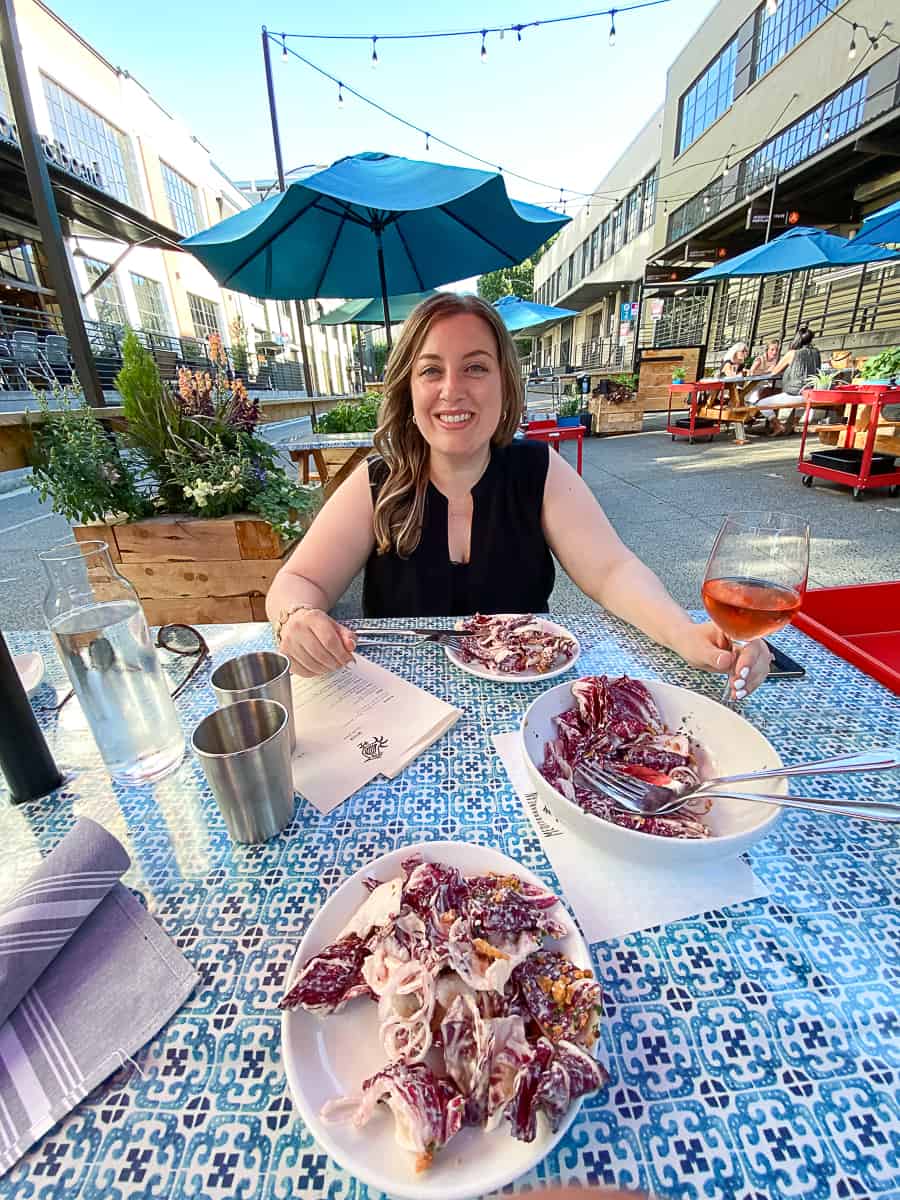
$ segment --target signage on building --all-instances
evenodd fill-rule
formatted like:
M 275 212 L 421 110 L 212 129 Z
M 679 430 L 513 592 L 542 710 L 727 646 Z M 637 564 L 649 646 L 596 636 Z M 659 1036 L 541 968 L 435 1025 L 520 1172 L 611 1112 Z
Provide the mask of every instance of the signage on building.
M 654 299 L 650 301 L 650 313 L 651 321 L 656 321 L 662 318 L 664 310 L 664 300 L 660 299 Z
M 41 135 L 40 139 L 44 154 L 47 160 L 70 174 L 96 188 L 103 190 L 103 179 L 96 163 L 86 164 L 71 155 L 63 144 L 45 135 Z M 19 148 L 21 145 L 16 124 L 0 114 L 0 139 Z
M 638 312 L 638 301 L 626 302 L 620 305 L 620 322 L 628 322 L 636 319 Z
M 778 210 L 772 212 L 772 228 L 786 229 L 799 223 L 800 215 L 796 210 Z M 750 230 L 761 227 L 767 228 L 769 220 L 769 208 L 757 209 L 750 207 L 747 212 L 746 223 L 746 229 Z
M 619 333 L 619 341 L 622 342 L 628 340 L 632 330 L 632 322 L 628 320 L 620 322 Z
M 698 268 L 693 265 L 666 265 L 652 266 L 648 264 L 645 270 L 644 280 L 647 285 L 682 281 L 698 273 Z

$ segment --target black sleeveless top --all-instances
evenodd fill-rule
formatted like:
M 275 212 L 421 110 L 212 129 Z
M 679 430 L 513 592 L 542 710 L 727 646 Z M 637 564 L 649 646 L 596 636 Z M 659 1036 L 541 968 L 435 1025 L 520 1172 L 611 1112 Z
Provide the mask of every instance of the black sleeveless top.
M 553 560 L 540 523 L 549 458 L 549 445 L 535 441 L 521 440 L 504 447 L 492 447 L 490 463 L 472 490 L 473 507 L 469 563 L 452 563 L 448 545 L 448 501 L 430 481 L 426 495 L 421 542 L 406 560 L 392 551 L 380 556 L 375 549 L 366 562 L 362 606 L 366 617 L 407 617 L 458 616 L 474 614 L 547 612 L 555 575 Z M 369 458 L 369 477 L 374 501 L 387 476 L 387 466 L 380 457 Z

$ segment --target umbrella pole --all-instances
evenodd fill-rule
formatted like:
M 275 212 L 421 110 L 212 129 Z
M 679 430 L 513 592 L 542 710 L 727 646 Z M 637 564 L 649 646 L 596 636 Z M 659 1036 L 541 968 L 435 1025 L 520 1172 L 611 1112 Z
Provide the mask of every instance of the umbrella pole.
M 385 270 L 381 228 L 376 226 L 375 233 L 378 263 L 383 305 L 384 323 L 388 350 L 392 350 L 392 340 L 389 304 Z

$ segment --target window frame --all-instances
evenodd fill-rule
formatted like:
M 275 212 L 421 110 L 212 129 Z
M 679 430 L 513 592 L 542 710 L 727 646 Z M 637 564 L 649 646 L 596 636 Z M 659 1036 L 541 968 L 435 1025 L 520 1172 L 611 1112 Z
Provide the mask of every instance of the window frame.
M 72 156 L 87 163 L 96 163 L 99 170 L 102 190 L 134 208 L 140 207 L 140 185 L 132 146 L 128 134 L 50 75 L 39 72 L 54 138 L 61 143 Z M 76 118 L 86 134 L 96 125 L 104 135 L 99 145 L 86 139 L 73 122 Z M 66 109 L 65 100 L 77 110 L 71 113 Z M 63 99 L 59 100 L 52 94 L 54 89 Z M 118 159 L 111 153 L 114 147 Z M 70 115 L 73 119 L 72 123 L 67 119 Z
M 186 238 L 200 232 L 202 227 L 198 187 L 164 160 L 160 159 L 160 169 L 173 227 Z M 182 224 L 179 218 L 183 214 L 191 218 Z
M 219 304 L 197 293 L 186 292 L 194 336 L 199 339 L 208 341 L 210 335 L 214 333 L 221 337 L 222 333 Z M 212 317 L 212 327 L 208 328 L 206 319 L 198 323 L 197 313 L 203 311 L 202 306 L 209 306 L 210 312 L 204 313 L 204 317 Z
M 163 285 L 160 280 L 132 271 L 129 275 L 134 294 L 135 304 L 140 321 L 140 328 L 148 332 L 158 334 L 162 336 L 172 336 L 172 328 Z M 141 286 L 145 283 L 153 284 L 158 291 L 158 297 L 160 304 L 160 309 L 158 313 L 149 309 L 143 309 L 141 303 Z M 157 319 L 164 328 L 156 328 Z M 147 317 L 149 313 L 150 319 L 148 323 Z
M 678 116 L 675 141 L 675 159 L 684 153 L 733 104 L 737 62 L 738 34 L 736 31 L 679 97 Z M 728 99 L 722 106 L 718 106 L 723 92 L 722 83 L 726 79 L 725 90 Z M 693 114 L 701 105 L 702 100 L 703 125 Z M 711 107 L 707 97 L 715 84 L 715 100 Z M 728 75 L 723 69 L 730 59 Z M 686 136 L 689 124 L 690 137 Z
M 124 295 L 117 275 L 113 271 L 101 285 L 90 293 L 97 315 L 97 320 L 102 323 L 123 327 L 128 324 L 128 313 Z M 89 289 L 98 277 L 112 265 L 93 256 L 82 259 Z M 108 305 L 121 311 L 121 318 L 117 319 L 111 316 L 100 307 Z M 104 295 L 106 288 L 114 292 L 115 296 Z M 92 277 L 92 270 L 96 270 L 96 276 Z

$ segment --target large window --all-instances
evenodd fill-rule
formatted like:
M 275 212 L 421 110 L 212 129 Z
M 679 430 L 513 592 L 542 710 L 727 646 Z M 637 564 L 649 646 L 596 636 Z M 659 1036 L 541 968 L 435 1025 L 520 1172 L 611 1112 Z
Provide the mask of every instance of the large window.
M 600 226 L 598 225 L 592 232 L 590 240 L 590 263 L 589 270 L 593 271 L 598 264 L 599 258 Z
M 624 224 L 625 228 L 624 237 L 624 243 L 630 242 L 637 234 L 639 229 L 640 209 L 640 185 L 636 188 L 632 189 L 627 196 L 625 202 Z
M 174 228 L 187 237 L 200 231 L 200 224 L 197 191 L 191 183 L 165 163 L 161 162 L 161 169 L 165 189 L 168 199 Z
M 87 164 L 97 163 L 103 189 L 121 200 L 134 206 L 139 205 L 140 195 L 132 150 L 128 137 L 49 78 L 42 77 L 54 137 L 65 146 L 71 155 Z
M 580 277 L 582 278 L 589 273 L 590 238 L 585 238 L 581 246 Z
M 2 57 L 0 57 L 0 115 L 10 119 L 12 118 L 12 110 L 8 92 L 8 86 Z
M 195 336 L 207 339 L 213 333 L 220 334 L 220 329 L 218 319 L 218 306 L 203 297 L 188 293 L 188 300 Z
M 642 231 L 653 227 L 655 220 L 656 200 L 658 185 L 658 177 L 659 169 L 658 165 L 644 178 L 643 185 L 642 208 L 640 223 L 640 227 Z
M 612 213 L 611 240 L 611 254 L 617 253 L 622 247 L 624 243 L 624 212 L 623 205 L 619 203 Z
M 803 38 L 831 14 L 841 0 L 781 0 L 774 12 L 770 14 L 764 6 L 757 10 L 754 50 L 753 78 L 758 79 L 768 71 Z
M 732 104 L 734 90 L 737 41 L 736 36 L 723 49 L 681 98 L 676 153 L 680 154 L 690 145 Z
M 0 230 L 0 274 L 6 279 L 13 279 L 26 283 L 36 283 L 32 246 L 19 235 Z
M 611 250 L 611 242 L 612 220 L 611 216 L 607 216 L 602 223 L 601 230 L 601 239 L 600 262 L 604 261 L 610 256 Z
M 127 313 L 117 277 L 113 274 L 91 293 L 94 299 L 98 320 L 123 327 L 127 322 Z M 85 269 L 90 286 L 108 269 L 109 264 L 97 259 L 88 258 L 84 260 Z
M 131 272 L 131 280 L 133 285 L 141 328 L 145 330 L 162 334 L 169 334 L 169 323 L 162 286 L 158 281 Z

